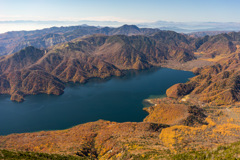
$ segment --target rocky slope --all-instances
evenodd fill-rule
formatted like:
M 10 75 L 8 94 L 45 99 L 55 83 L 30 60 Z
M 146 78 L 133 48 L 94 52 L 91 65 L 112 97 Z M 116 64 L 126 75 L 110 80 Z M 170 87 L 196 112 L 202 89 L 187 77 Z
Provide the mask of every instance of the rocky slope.
M 29 48 L 25 48 L 25 49 L 8 56 L 1 57 L 0 62 L 0 74 L 6 73 L 14 71 L 21 69 L 22 69 L 33 64 L 40 59 L 44 55 L 44 51 L 37 49 L 33 47 L 27 47 Z
M 239 41 L 240 33 L 238 32 L 231 32 L 227 34 L 226 33 L 213 36 L 206 36 L 202 38 L 199 38 L 195 43 L 195 44 L 197 50 L 195 51 L 202 55 L 209 58 L 213 58 L 217 56 L 223 56 L 223 57 L 231 53 L 233 53 L 237 50 L 240 43 Z
M 189 94 L 199 98 L 200 101 L 207 103 L 216 105 L 220 105 L 231 104 L 240 100 L 240 69 L 239 71 L 240 65 L 240 53 L 233 53 L 228 57 L 221 60 L 217 64 L 210 66 L 196 69 L 194 73 L 199 74 L 193 78 L 185 84 L 177 84 L 168 89 L 166 93 L 169 97 L 176 98 L 182 97 Z

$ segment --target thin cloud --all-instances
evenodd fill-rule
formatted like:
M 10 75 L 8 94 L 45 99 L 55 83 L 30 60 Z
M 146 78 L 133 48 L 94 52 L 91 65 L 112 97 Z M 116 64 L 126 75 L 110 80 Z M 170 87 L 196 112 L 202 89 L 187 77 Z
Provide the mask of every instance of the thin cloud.
M 128 19 L 119 17 L 107 16 L 89 17 L 65 17 L 53 18 L 37 16 L 28 16 L 14 15 L 8 16 L 10 15 L 0 15 L 0 21 L 9 21 L 22 20 L 26 20 L 43 21 L 84 21 L 82 20 L 91 21 L 113 21 L 129 23 L 136 23 L 149 22 L 148 20 L 136 19 Z
M 45 17 L 37 16 L 29 16 L 15 15 L 0 15 L 0 21 L 9 21 L 24 20 L 44 20 Z

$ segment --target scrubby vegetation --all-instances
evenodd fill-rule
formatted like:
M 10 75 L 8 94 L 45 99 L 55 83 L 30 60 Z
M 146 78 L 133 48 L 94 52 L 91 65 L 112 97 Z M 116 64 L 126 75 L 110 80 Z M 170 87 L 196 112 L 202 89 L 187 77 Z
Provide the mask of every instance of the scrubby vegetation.
M 200 150 L 196 151 L 196 150 L 184 152 L 178 151 L 175 153 L 171 153 L 171 151 L 169 150 L 165 150 L 161 152 L 154 152 L 154 151 L 143 153 L 145 154 L 136 154 L 138 155 L 131 154 L 128 152 L 123 153 L 121 159 L 145 160 L 152 159 L 156 159 L 175 160 L 236 160 L 240 159 L 240 142 L 236 142 L 229 145 L 226 145 L 220 146 L 214 149 L 208 150 Z M 116 159 L 118 158 L 116 157 L 115 157 Z
M 123 152 L 113 156 L 112 159 L 119 159 L 123 160 L 126 159 L 141 160 L 156 159 L 177 160 L 194 160 L 192 159 L 199 160 L 235 160 L 240 159 L 240 142 L 236 142 L 229 145 L 223 145 L 211 150 L 205 150 L 182 152 L 178 151 L 172 154 L 170 150 L 166 150 L 159 152 L 153 151 L 147 152 L 143 154 L 132 154 L 128 151 Z M 21 152 L 5 150 L 0 150 L 0 159 L 4 159 L 8 160 L 19 159 L 30 160 L 34 159 L 43 160 L 83 160 L 88 158 L 84 158 L 76 156 L 72 156 L 68 155 L 68 156 L 56 154 L 37 153 L 35 152 Z
M 216 149 L 210 150 L 191 151 L 189 152 L 181 153 L 169 156 L 170 159 L 182 160 L 187 159 L 193 159 L 210 160 L 221 160 L 219 159 L 233 160 L 240 159 L 240 142 L 235 142 L 237 143 L 233 143 L 230 145 L 224 146 L 220 146 Z
M 9 160 L 14 160 L 18 159 L 23 160 L 31 160 L 35 159 L 40 160 L 83 160 L 86 158 L 82 158 L 68 155 L 69 156 L 54 154 L 39 153 L 35 152 L 24 152 L 14 151 L 4 150 L 0 150 L 0 159 Z

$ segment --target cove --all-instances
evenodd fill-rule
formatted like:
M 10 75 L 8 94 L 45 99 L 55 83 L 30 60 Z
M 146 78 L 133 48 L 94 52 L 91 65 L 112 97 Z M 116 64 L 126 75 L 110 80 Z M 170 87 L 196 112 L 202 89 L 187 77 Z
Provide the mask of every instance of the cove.
M 190 78 L 194 76 L 192 72 L 176 70 L 165 68 L 152 68 L 154 69 L 139 71 L 128 71 L 124 77 L 114 77 L 104 80 L 94 79 L 85 84 L 68 84 L 63 95 L 57 96 L 44 94 L 27 96 L 26 95 L 24 103 L 18 103 L 10 101 L 10 96 L 4 95 L 0 95 L 0 135 L 5 135 L 13 133 L 33 132 L 43 130 L 56 130 L 69 128 L 76 125 L 101 119 L 119 122 L 128 122 L 126 121 L 138 122 L 142 121 L 147 116 L 146 112 L 142 110 L 143 106 L 143 100 L 152 97 L 164 95 L 167 89 L 174 84 L 186 82 Z

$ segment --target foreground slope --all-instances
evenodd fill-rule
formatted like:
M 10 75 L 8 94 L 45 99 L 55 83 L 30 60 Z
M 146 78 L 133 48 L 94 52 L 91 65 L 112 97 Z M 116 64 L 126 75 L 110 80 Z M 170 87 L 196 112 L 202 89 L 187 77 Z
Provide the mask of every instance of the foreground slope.
M 135 160 L 144 159 L 167 159 L 182 160 L 203 159 L 207 160 L 218 159 L 238 159 L 239 155 L 240 146 L 240 142 L 236 142 L 229 145 L 227 145 L 219 146 L 218 148 L 210 150 L 190 151 L 189 151 L 182 153 L 174 153 L 170 154 L 168 150 L 159 153 L 157 152 L 149 152 L 146 154 L 138 154 L 136 155 L 128 153 L 129 152 L 124 153 L 122 157 L 117 157 L 120 159 L 131 159 Z M 35 159 L 44 160 L 48 159 L 63 160 L 67 159 L 70 160 L 78 160 L 89 159 L 89 157 L 83 157 L 66 155 L 54 154 L 39 153 L 33 152 L 10 151 L 8 150 L 0 150 L 0 158 L 8 160 L 9 159 Z
M 107 159 L 118 154 L 122 154 L 124 150 L 137 147 L 139 149 L 143 150 L 148 150 L 152 148 L 151 150 L 159 149 L 160 143 L 159 145 L 156 141 L 160 132 L 164 128 L 169 125 L 165 125 L 150 123 L 133 123 L 129 122 L 123 123 L 119 123 L 100 120 L 99 121 L 80 125 L 67 130 L 59 131 L 44 132 L 34 133 L 31 134 L 27 133 L 2 137 L 0 139 L 1 148 L 24 150 L 39 152 L 57 153 L 61 153 L 74 155 L 78 155 L 82 157 L 87 156 L 91 157 Z M 141 145 L 146 145 L 147 149 L 142 148 Z M 24 139 L 20 137 L 29 137 Z M 139 143 L 134 143 L 137 141 Z M 19 139 L 16 141 L 14 140 Z

